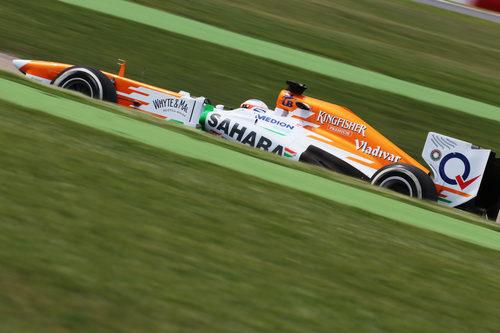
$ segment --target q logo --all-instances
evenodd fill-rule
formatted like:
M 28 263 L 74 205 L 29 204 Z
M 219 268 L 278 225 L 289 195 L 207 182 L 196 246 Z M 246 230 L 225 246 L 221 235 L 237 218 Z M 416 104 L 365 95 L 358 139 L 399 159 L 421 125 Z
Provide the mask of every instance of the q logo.
M 481 176 L 479 175 L 467 181 L 471 170 L 470 163 L 467 158 L 463 154 L 455 152 L 456 153 L 451 153 L 445 156 L 442 160 L 439 166 L 439 173 L 442 179 L 447 183 L 453 185 L 459 185 L 462 190 L 463 190 L 471 184 Z M 446 173 L 445 168 L 446 163 L 452 159 L 457 159 L 461 161 L 464 166 L 464 170 L 462 175 L 456 175 L 454 179 L 450 178 Z

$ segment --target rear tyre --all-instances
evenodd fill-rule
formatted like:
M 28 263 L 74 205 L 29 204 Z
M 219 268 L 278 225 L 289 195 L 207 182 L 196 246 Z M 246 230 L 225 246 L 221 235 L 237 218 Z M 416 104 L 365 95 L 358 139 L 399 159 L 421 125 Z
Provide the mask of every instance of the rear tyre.
M 94 98 L 116 103 L 117 101 L 117 96 L 116 89 L 110 79 L 103 73 L 93 68 L 85 66 L 74 66 L 66 69 L 57 75 L 57 77 L 50 83 L 59 87 L 75 91 Z
M 392 190 L 399 193 L 420 199 L 425 199 L 433 201 L 437 201 L 438 195 L 433 181 L 424 171 L 412 165 L 408 164 L 399 163 L 397 164 L 391 164 L 383 167 L 376 172 L 371 179 L 371 183 L 378 186 Z

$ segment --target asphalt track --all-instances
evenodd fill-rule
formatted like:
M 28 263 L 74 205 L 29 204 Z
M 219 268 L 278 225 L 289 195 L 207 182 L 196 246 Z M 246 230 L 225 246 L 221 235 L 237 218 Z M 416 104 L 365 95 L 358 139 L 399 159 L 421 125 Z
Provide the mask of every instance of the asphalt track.
M 159 10 L 122 0 L 58 0 L 66 3 L 141 23 L 171 32 L 241 51 L 256 56 L 298 67 L 317 73 L 377 89 L 383 90 L 418 100 L 453 109 L 477 116 L 493 120 L 500 121 L 500 107 L 491 105 L 430 88 L 393 78 L 389 76 L 366 70 L 329 59 L 279 45 L 242 35 L 193 20 L 178 16 Z
M 0 54 L 0 69 L 23 75 L 13 66 L 12 61 L 16 58 L 7 54 L 1 53 Z
M 465 241 L 496 250 L 500 250 L 500 233 L 469 223 L 388 198 L 303 172 L 281 166 L 202 141 L 118 114 L 106 111 L 97 107 L 71 100 L 31 87 L 5 79 L 0 78 L 0 91 L 8 91 L 10 94 L 4 94 L 0 97 L 8 102 L 56 116 L 100 130 L 192 158 L 212 163 L 230 169 L 257 177 L 272 183 L 282 185 L 351 206 L 413 226 L 426 229 Z

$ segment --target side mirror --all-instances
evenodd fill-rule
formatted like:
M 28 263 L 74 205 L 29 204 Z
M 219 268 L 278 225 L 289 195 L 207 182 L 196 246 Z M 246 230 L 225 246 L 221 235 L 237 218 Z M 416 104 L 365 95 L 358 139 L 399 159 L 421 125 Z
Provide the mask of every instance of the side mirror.
M 307 105 L 301 102 L 296 102 L 295 105 L 299 108 L 303 110 L 311 111 L 311 108 Z

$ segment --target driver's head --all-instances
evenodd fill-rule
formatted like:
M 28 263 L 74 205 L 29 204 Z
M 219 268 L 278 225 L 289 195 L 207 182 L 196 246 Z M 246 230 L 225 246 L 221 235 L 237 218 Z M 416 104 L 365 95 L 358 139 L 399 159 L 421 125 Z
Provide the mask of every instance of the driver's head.
M 241 108 L 249 109 L 258 108 L 263 108 L 267 110 L 268 108 L 266 104 L 262 101 L 257 99 L 249 99 L 241 104 L 240 107 Z

